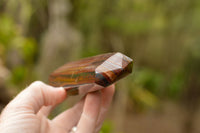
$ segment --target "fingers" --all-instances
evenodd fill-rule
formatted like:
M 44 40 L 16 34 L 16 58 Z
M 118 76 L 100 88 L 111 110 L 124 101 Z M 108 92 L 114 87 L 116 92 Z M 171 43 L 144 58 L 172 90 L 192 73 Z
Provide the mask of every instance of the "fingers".
M 31 113 L 37 113 L 40 109 L 43 106 L 47 106 L 51 105 L 53 106 L 63 101 L 66 97 L 66 91 L 62 88 L 61 87 L 57 88 L 47 85 L 39 81 L 37 81 L 33 83 L 23 91 L 15 98 L 9 103 L 5 110 L 6 111 L 14 109 L 21 110 L 28 110 L 33 112 Z
M 42 131 L 41 129 L 41 133 L 68 133 L 66 130 L 58 125 L 57 125 L 51 121 L 49 119 L 48 121 L 48 125 L 47 126 L 43 126 L 47 128 L 42 128 L 45 130 Z M 48 128 L 46 127 L 48 126 Z M 49 130 L 46 130 L 47 129 Z
M 40 116 L 46 116 L 47 117 L 53 109 L 54 108 L 51 104 L 50 106 L 44 106 L 38 111 L 37 115 Z
M 66 131 L 70 131 L 72 128 L 73 126 L 74 128 L 75 124 L 76 126 L 80 118 L 82 112 L 85 99 L 85 98 L 86 97 L 82 98 L 83 99 L 76 104 L 76 105 L 62 113 L 53 119 L 52 122 L 55 123 L 66 130 Z
M 101 104 L 101 108 L 100 112 L 96 125 L 95 133 L 99 133 L 100 130 L 102 126 L 104 120 L 106 116 L 108 110 L 112 101 L 115 90 L 115 86 L 113 85 L 110 86 L 101 90 L 102 95 Z
M 86 97 L 84 106 L 82 115 L 81 116 L 80 120 L 77 126 L 77 132 L 75 133 L 93 133 L 95 129 L 96 123 L 97 120 L 99 115 L 101 102 L 101 93 L 98 91 L 92 93 L 88 93 Z
M 114 85 L 110 86 L 101 90 L 101 94 L 98 94 L 100 92 L 95 92 L 96 94 L 90 93 L 86 96 L 86 100 L 84 99 L 83 99 L 77 104 L 72 108 L 64 112 L 55 118 L 54 117 L 53 122 L 57 124 L 61 127 L 65 129 L 66 131 L 70 131 L 73 127 L 77 125 L 78 127 L 78 132 L 84 133 L 85 132 L 90 133 L 94 133 L 92 132 L 98 133 L 106 116 L 106 114 L 110 105 L 111 104 L 114 92 Z M 84 104 L 84 109 L 83 113 L 82 114 L 83 107 Z M 85 100 L 85 105 L 84 103 Z M 70 124 L 69 122 L 70 120 Z

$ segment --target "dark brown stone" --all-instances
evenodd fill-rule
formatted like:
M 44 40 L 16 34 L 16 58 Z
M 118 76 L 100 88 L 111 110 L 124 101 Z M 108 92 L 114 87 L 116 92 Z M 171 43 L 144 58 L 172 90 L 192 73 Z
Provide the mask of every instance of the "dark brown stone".
M 87 58 L 81 60 L 68 63 L 62 66 L 53 72 L 49 77 L 49 81 L 50 85 L 57 87 L 61 87 L 60 86 L 64 87 L 68 90 L 68 94 L 74 95 L 79 94 L 85 93 L 97 90 L 97 88 L 101 89 L 102 88 L 110 85 L 122 78 L 126 76 L 132 72 L 132 69 L 133 63 L 132 59 L 118 52 L 116 53 L 109 53 L 95 56 Z M 69 91 L 72 92 L 76 92 L 74 93 L 69 93 Z M 78 90 L 78 93 L 77 91 L 73 90 Z M 98 87 L 93 87 L 96 86 Z

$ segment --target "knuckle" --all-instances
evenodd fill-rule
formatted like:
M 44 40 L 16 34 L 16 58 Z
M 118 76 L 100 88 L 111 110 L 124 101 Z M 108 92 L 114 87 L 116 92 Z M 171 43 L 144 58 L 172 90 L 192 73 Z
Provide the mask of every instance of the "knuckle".
M 39 81 L 34 81 L 30 86 L 30 88 L 35 89 L 43 88 L 44 84 L 43 82 Z
M 83 112 L 82 115 L 85 119 L 87 121 L 91 122 L 91 123 L 95 122 L 95 118 L 89 115 L 85 112 Z

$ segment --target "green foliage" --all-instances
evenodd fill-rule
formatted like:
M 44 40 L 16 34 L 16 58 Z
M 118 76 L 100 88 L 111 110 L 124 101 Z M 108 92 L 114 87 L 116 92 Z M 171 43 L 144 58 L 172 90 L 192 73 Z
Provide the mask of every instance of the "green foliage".
M 107 120 L 107 121 L 104 122 L 102 127 L 100 133 L 111 133 L 113 129 L 113 125 L 112 122 Z
M 157 95 L 159 95 L 160 89 L 161 89 L 160 87 L 163 83 L 163 75 L 159 73 L 149 69 L 142 69 L 138 71 L 137 71 L 135 75 L 135 79 L 134 79 L 135 84 L 139 85 L 143 88 L 144 88 L 149 91 Z
M 24 81 L 27 74 L 27 68 L 22 66 L 21 66 L 14 68 L 12 71 L 12 73 L 11 82 L 15 84 L 15 85 L 19 85 Z
M 0 44 L 3 45 L 7 46 L 16 35 L 17 34 L 16 31 L 17 33 L 17 28 L 14 22 L 13 21 L 8 15 L 4 14 L 5 15 L 0 15 Z
M 111 30 L 124 35 L 133 35 L 137 34 L 136 35 L 144 33 L 149 30 L 150 26 L 150 23 L 148 21 L 138 20 L 128 20 L 126 19 L 113 16 L 109 16 L 105 18 L 104 25 L 105 27 L 110 29 Z
M 17 37 L 14 39 L 13 40 L 11 47 L 13 47 L 17 46 L 17 48 L 19 52 L 22 56 L 24 61 L 28 64 L 32 63 L 35 57 L 37 45 L 35 40 L 32 38 L 26 38 L 22 36 L 18 36 L 20 37 Z
M 34 65 L 34 61 L 36 53 L 37 48 L 36 50 L 37 45 L 34 39 L 30 38 L 26 38 L 22 36 L 23 37 L 17 37 L 15 38 L 10 46 L 11 47 L 16 49 L 17 51 L 22 57 L 23 63 L 18 66 L 14 67 L 15 68 L 11 70 L 11 80 L 13 84 L 19 85 L 25 83 L 28 79 L 28 81 L 33 78 L 32 71 L 32 66 Z
M 0 17 L 0 51 L 1 59 L 6 60 L 10 53 L 11 55 L 12 50 L 13 50 L 18 53 L 19 57 L 14 57 L 17 58 L 22 58 L 18 60 L 22 60 L 21 64 L 13 64 L 13 66 L 10 66 L 11 75 L 11 79 L 10 80 L 12 84 L 18 85 L 22 84 L 27 81 L 27 77 L 31 78 L 29 70 L 33 64 L 37 50 L 37 45 L 36 41 L 32 38 L 24 36 L 23 33 L 19 27 L 11 17 L 7 14 L 1 14 Z
M 133 99 L 135 103 L 136 103 L 137 107 L 143 110 L 149 109 L 150 108 L 154 108 L 158 106 L 158 101 L 159 101 L 156 95 L 147 90 L 143 88 L 140 88 L 135 86 L 135 88 L 134 88 L 135 90 L 132 90 L 130 94 L 131 94 L 132 101 Z
M 82 53 L 82 57 L 88 57 L 97 55 L 101 53 L 99 49 L 91 48 L 85 48 L 84 52 L 83 50 Z
M 183 88 L 185 83 L 185 76 L 183 72 L 179 73 L 181 72 L 178 73 L 173 75 L 171 79 L 170 80 L 168 88 L 169 88 L 168 91 L 168 96 L 172 98 L 179 98 L 182 93 Z
M 130 86 L 129 91 L 130 99 L 136 104 L 138 109 L 144 110 L 148 108 L 154 108 L 158 106 L 159 102 L 159 97 L 161 93 L 161 86 L 163 83 L 163 75 L 159 73 L 149 69 L 147 69 L 143 68 L 145 69 L 136 70 L 135 74 L 131 76 L 128 78 Z

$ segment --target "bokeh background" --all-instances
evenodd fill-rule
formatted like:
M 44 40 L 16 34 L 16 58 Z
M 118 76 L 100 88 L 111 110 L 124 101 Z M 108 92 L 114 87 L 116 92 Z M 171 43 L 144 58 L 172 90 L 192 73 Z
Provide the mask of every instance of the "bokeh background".
M 0 0 L 0 110 L 19 92 L 35 80 L 41 80 L 47 83 L 48 75 L 59 66 L 67 62 L 102 53 L 119 51 L 134 59 L 133 74 L 117 83 L 116 93 L 106 121 L 103 126 L 101 133 L 188 133 L 200 133 L 200 111 L 199 107 L 200 91 L 200 0 L 86 0 Z M 73 100 L 68 99 L 66 102 L 58 107 L 50 117 L 54 116 L 58 113 L 69 107 Z

